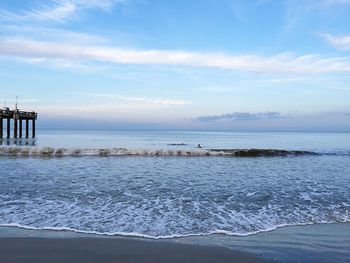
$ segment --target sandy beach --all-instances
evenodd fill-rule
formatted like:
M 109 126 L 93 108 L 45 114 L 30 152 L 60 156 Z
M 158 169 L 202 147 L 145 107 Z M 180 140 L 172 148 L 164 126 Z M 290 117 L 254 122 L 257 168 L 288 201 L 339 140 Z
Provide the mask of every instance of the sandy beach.
M 269 232 L 265 232 L 244 237 L 223 235 L 213 235 L 154 240 L 145 238 L 134 237 L 108 236 L 80 233 L 71 231 L 33 230 L 14 227 L 0 227 L 0 262 L 30 262 L 139 262 L 237 262 L 241 263 L 248 262 L 279 262 L 292 263 L 296 262 L 323 263 L 347 262 L 350 257 L 348 249 L 350 242 L 349 234 L 350 224 L 323 224 L 285 227 Z
M 13 237 L 8 238 L 0 238 L 0 254 L 1 262 L 11 263 L 16 262 L 36 263 L 43 262 L 59 263 L 63 262 L 67 263 L 92 262 L 202 262 L 226 262 L 249 263 L 257 263 L 270 262 L 247 253 L 238 252 L 225 248 L 220 247 L 178 244 L 164 241 L 144 241 L 127 238 L 95 238 L 91 237 L 73 238 L 49 238 L 27 237 Z

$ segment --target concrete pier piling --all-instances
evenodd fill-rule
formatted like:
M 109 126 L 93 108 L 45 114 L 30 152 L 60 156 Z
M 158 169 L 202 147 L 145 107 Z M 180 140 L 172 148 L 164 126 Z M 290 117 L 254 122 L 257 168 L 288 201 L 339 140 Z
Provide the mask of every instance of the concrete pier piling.
M 30 120 L 26 119 L 26 137 L 24 138 L 29 138 L 29 121 Z
M 0 138 L 3 138 L 3 119 L 4 118 L 0 117 Z
M 22 123 L 22 119 L 19 119 L 19 138 L 22 138 L 22 128 L 23 130 Z
M 11 138 L 11 118 L 13 121 L 13 138 L 17 139 L 18 137 L 22 139 L 23 131 L 23 121 L 25 121 L 26 131 L 26 135 L 25 133 L 26 138 L 29 138 L 29 128 L 30 120 L 32 123 L 32 138 L 35 138 L 36 134 L 36 131 L 35 122 L 37 119 L 37 113 L 35 112 L 31 112 L 21 111 L 16 108 L 15 110 L 10 110 L 10 109 L 6 107 L 2 109 L 0 109 L 0 138 L 1 140 L 4 136 L 4 126 L 3 122 L 5 118 L 6 120 L 6 138 L 9 139 Z
M 11 138 L 10 137 L 10 119 L 8 116 L 7 121 L 7 139 Z

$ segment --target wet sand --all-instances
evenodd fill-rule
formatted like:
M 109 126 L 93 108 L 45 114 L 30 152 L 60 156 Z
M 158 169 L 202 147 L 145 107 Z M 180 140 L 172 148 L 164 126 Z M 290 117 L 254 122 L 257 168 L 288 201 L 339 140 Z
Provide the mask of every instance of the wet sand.
M 350 242 L 350 223 L 335 223 L 333 224 L 320 224 L 300 226 L 289 226 L 270 231 L 242 237 L 217 234 L 204 236 L 195 236 L 169 239 L 154 240 L 138 237 L 105 236 L 83 233 L 79 233 L 72 231 L 34 230 L 17 227 L 0 226 L 0 263 L 23 262 L 47 262 L 52 263 L 61 262 L 169 262 L 274 262 L 293 263 L 297 262 L 306 263 L 342 263 L 349 262 L 350 256 L 349 246 Z
M 16 262 L 37 263 L 43 262 L 58 263 L 66 262 L 64 263 L 115 262 L 179 262 L 183 263 L 188 262 L 198 262 L 203 263 L 207 262 L 260 263 L 269 262 L 254 255 L 242 252 L 238 252 L 222 247 L 179 244 L 165 241 L 146 241 L 130 238 L 108 238 L 90 237 L 68 238 L 52 238 L 30 237 L 2 237 L 0 240 L 0 256 L 1 262 L 8 263 Z

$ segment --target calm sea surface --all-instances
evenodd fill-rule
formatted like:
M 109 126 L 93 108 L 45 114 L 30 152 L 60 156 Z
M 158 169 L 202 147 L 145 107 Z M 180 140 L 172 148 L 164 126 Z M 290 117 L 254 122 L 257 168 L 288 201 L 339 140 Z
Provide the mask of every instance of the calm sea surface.
M 183 149 L 191 151 L 199 144 L 205 149 L 238 149 L 257 148 L 313 151 L 319 155 L 310 155 L 279 157 L 258 157 L 250 158 L 207 156 L 200 157 L 186 156 L 74 156 L 56 157 L 43 155 L 16 156 L 4 154 L 0 156 L 0 225 L 24 226 L 34 228 L 70 229 L 84 232 L 131 235 L 159 238 L 223 233 L 229 235 L 248 235 L 284 226 L 341 222 L 350 222 L 350 133 L 264 133 L 204 132 L 176 131 L 39 131 L 35 141 L 15 143 L 37 148 L 48 147 L 74 149 L 126 148 L 131 149 Z M 2 147 L 12 147 L 13 141 L 2 140 Z
M 328 152 L 343 152 L 350 153 L 350 133 L 299 133 L 277 132 L 270 133 L 266 132 L 216 132 L 194 131 L 153 131 L 131 130 L 45 130 L 38 132 L 35 145 L 43 147 L 44 146 L 78 148 L 104 148 L 123 147 L 137 149 L 141 148 L 148 149 L 166 149 L 183 148 L 190 149 L 195 148 L 199 143 L 204 148 L 242 149 L 247 148 L 267 148 L 297 150 L 306 150 Z M 180 144 L 185 143 L 180 147 L 172 144 Z M 4 139 L 2 145 L 9 143 Z M 18 142 L 24 145 L 26 141 Z M 8 142 L 13 144 L 13 141 Z M 28 142 L 32 144 L 35 142 Z

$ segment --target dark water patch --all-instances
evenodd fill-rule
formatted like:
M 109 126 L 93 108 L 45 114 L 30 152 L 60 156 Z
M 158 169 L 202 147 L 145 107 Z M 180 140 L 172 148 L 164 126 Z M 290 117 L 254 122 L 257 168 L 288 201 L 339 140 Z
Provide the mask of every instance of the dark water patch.
M 318 153 L 309 151 L 293 150 L 268 149 L 210 149 L 210 151 L 215 152 L 222 152 L 222 153 L 238 157 L 265 157 L 284 156 L 292 156 L 313 155 L 319 155 Z

